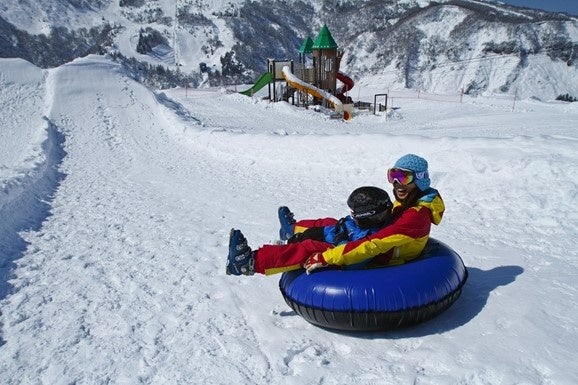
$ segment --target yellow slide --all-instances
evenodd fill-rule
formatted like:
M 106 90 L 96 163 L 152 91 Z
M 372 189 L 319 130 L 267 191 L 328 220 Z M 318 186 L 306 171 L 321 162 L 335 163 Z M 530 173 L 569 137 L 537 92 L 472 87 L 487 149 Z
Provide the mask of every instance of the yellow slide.
M 352 105 L 345 105 L 335 96 L 327 92 L 301 80 L 293 74 L 288 66 L 284 66 L 282 70 L 283 77 L 286 79 L 287 84 L 301 91 L 303 91 L 317 98 L 327 100 L 337 112 L 343 112 L 343 120 L 350 120 L 352 116 Z

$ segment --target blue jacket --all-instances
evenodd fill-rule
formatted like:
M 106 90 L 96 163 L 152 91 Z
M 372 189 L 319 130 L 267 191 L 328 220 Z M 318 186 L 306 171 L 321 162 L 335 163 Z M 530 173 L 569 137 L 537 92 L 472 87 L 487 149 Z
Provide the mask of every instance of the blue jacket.
M 336 246 L 352 241 L 358 240 L 375 233 L 381 228 L 377 227 L 365 229 L 360 228 L 352 217 L 348 215 L 344 218 L 340 219 L 336 225 L 326 226 L 323 229 L 324 237 L 324 241 L 332 244 Z

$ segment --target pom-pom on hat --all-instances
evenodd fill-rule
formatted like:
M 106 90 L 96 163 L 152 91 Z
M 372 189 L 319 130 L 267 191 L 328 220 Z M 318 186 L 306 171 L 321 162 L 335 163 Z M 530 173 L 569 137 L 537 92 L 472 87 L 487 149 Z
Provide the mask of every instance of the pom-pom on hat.
M 394 168 L 399 168 L 407 170 L 413 171 L 415 175 L 414 182 L 418 188 L 422 191 L 427 190 L 430 186 L 431 181 L 430 180 L 428 170 L 428 162 L 423 158 L 414 154 L 406 154 L 397 160 L 395 164 L 394 163 Z

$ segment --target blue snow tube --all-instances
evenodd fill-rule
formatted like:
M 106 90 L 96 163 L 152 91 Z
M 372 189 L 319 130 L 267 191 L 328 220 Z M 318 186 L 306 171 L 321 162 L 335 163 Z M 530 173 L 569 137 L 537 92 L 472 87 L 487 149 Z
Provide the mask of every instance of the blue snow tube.
M 354 270 L 328 269 L 306 275 L 303 269 L 284 273 L 279 281 L 280 289 L 287 304 L 298 314 L 311 323 L 326 328 L 351 331 L 380 331 L 409 326 L 431 319 L 451 306 L 459 297 L 468 275 L 467 270 L 460 256 L 448 246 L 441 242 L 430 238 L 420 257 L 403 265 Z

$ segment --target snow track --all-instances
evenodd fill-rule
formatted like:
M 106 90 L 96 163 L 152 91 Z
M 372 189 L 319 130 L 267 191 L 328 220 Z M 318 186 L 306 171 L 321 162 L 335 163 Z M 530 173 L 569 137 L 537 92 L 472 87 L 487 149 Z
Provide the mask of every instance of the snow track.
M 143 382 L 163 378 L 171 383 L 196 376 L 205 364 L 198 355 L 243 354 L 243 347 L 226 341 L 238 333 L 250 332 L 242 317 L 236 320 L 226 314 L 206 316 L 213 300 L 232 296 L 227 288 L 217 288 L 210 277 L 222 272 L 222 258 L 212 258 L 203 238 L 215 240 L 215 234 L 192 232 L 188 223 L 199 221 L 204 204 L 195 199 L 196 178 L 211 181 L 213 171 L 204 163 L 205 156 L 184 151 L 158 123 L 165 110 L 147 90 L 125 78 L 117 66 L 102 62 L 89 66 L 83 61 L 54 70 L 47 81 L 51 116 L 55 123 L 49 127 L 48 143 L 56 150 L 46 149 L 47 162 L 28 183 L 22 182 L 23 197 L 9 213 L 14 219 L 20 215 L 30 221 L 29 211 L 40 215 L 23 240 L 32 245 L 18 264 L 21 268 L 38 270 L 38 274 L 17 277 L 14 307 L 5 313 L 9 326 L 35 334 L 39 326 L 53 336 L 39 345 L 31 346 L 22 333 L 5 337 L 33 354 L 18 356 L 11 366 L 13 370 L 28 368 L 13 378 L 29 384 L 40 378 L 51 382 L 48 369 L 69 374 L 85 383 L 107 383 L 137 377 Z M 220 364 L 221 372 L 234 383 L 242 383 L 267 369 L 266 359 L 253 355 L 240 366 L 234 360 L 229 368 L 226 361 Z M 169 361 L 176 350 L 190 361 L 190 367 L 176 374 Z M 51 203 L 31 203 L 39 191 L 52 192 L 65 173 L 65 177 Z M 93 371 L 85 373 L 84 366 L 93 351 L 116 351 L 116 356 L 91 357 Z M 125 361 L 116 371 L 103 376 L 114 363 L 112 359 Z M 66 136 L 66 155 L 57 149 L 64 141 L 55 127 Z M 109 76 L 116 72 L 117 81 L 100 83 L 98 79 Z M 63 174 L 51 174 L 45 170 L 53 170 L 59 165 Z M 229 229 L 224 229 L 217 237 L 219 243 Z M 95 79 L 86 91 L 86 78 Z M 116 95 L 110 104 L 105 95 Z M 26 300 L 30 291 L 35 292 L 32 300 Z M 16 374 L 4 366 L 2 372 Z M 17 194 L 17 189 L 9 188 L 10 194 Z M 25 246 L 22 242 L 18 251 L 23 253 Z M 48 210 L 54 214 L 45 221 Z M 4 348 L 9 350 L 17 346 L 9 344 Z

